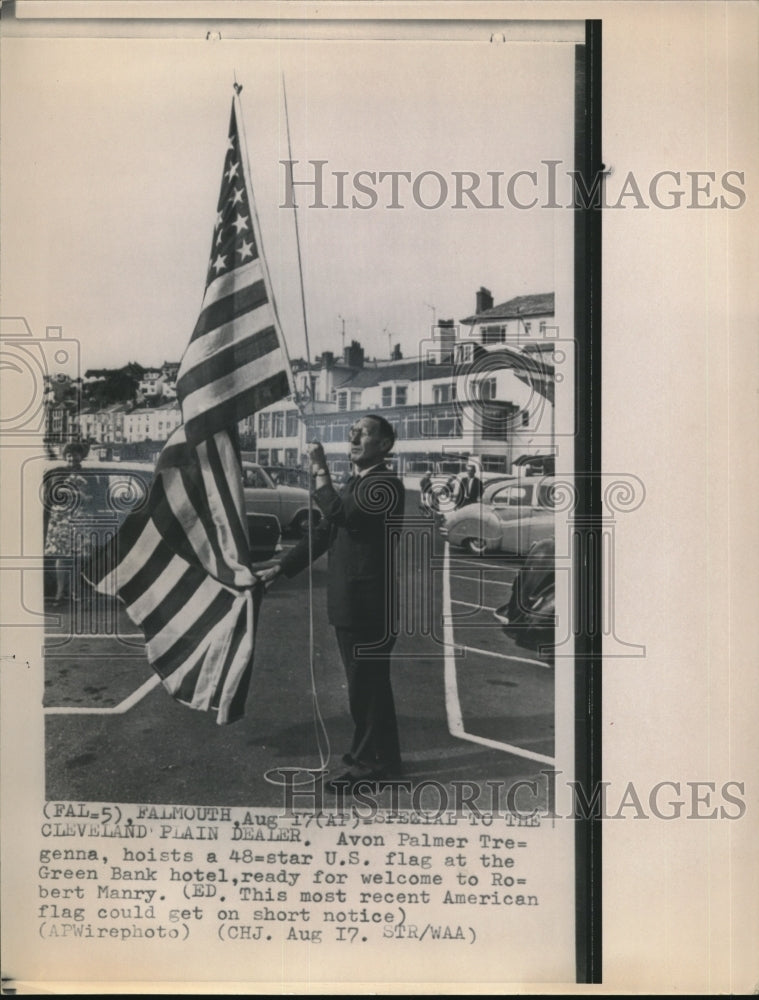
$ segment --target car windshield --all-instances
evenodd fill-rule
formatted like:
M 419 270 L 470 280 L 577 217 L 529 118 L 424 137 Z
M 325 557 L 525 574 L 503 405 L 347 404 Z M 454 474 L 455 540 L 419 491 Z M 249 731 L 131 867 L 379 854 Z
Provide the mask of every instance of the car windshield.
M 139 509 L 146 502 L 152 477 L 152 470 L 121 470 L 113 471 L 87 468 L 73 469 L 55 469 L 46 473 L 44 487 L 45 515 L 60 508 L 76 511 L 75 516 L 86 517 L 95 514 L 124 515 Z M 77 495 L 72 494 L 72 486 L 76 489 Z
M 261 488 L 270 489 L 274 488 L 274 484 L 264 470 L 258 466 L 244 465 L 243 470 L 243 482 L 245 487 L 250 488 Z

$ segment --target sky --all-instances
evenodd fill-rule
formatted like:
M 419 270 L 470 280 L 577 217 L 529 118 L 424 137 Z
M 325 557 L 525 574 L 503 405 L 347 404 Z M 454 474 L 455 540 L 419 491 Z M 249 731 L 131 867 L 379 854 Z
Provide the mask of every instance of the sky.
M 18 38 L 3 41 L 0 174 L 0 291 L 3 316 L 25 316 L 37 337 L 51 324 L 79 342 L 82 370 L 136 361 L 148 365 L 180 358 L 193 328 L 203 293 L 235 76 L 239 82 L 251 175 L 267 260 L 290 357 L 306 356 L 293 211 L 286 206 L 286 170 L 279 161 L 289 158 L 281 85 L 285 79 L 296 180 L 314 177 L 308 161 L 323 159 L 325 208 L 315 208 L 310 188 L 297 193 L 310 353 L 340 349 L 343 320 L 347 342 L 359 340 L 370 357 L 387 357 L 389 345 L 399 343 L 405 356 L 417 353 L 435 318 L 461 319 L 474 311 L 476 290 L 484 284 L 498 303 L 519 294 L 553 291 L 572 267 L 565 249 L 569 209 L 455 208 L 454 171 L 474 171 L 485 189 L 487 171 L 503 171 L 504 180 L 520 170 L 538 170 L 541 200 L 547 171 L 540 161 L 554 159 L 570 170 L 573 145 L 574 52 L 571 44 L 414 41 L 199 41 L 195 40 Z M 402 178 L 395 210 L 388 181 L 374 183 L 379 202 L 369 209 L 351 207 L 351 196 L 369 202 L 354 185 L 358 171 L 435 171 L 450 189 L 440 208 L 422 208 Z M 432 205 L 441 189 L 432 175 L 417 188 L 418 199 Z M 335 173 L 344 172 L 347 208 L 339 209 Z M 515 191 L 526 202 L 536 193 L 523 177 Z

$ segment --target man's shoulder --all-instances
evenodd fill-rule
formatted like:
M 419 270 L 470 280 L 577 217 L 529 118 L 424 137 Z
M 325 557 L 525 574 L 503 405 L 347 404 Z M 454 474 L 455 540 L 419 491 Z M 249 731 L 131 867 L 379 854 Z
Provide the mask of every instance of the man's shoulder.
M 395 481 L 399 484 L 403 485 L 401 479 L 395 471 L 390 467 L 386 465 L 378 465 L 367 471 L 365 476 L 380 476 L 387 479 Z

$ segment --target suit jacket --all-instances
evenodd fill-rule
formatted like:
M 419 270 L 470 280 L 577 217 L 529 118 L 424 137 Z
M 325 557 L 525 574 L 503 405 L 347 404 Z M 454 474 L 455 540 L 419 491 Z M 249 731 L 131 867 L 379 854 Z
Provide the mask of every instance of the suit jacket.
M 460 481 L 462 492 L 461 506 L 473 503 L 479 502 L 482 496 L 483 488 L 481 479 L 476 476 L 470 479 L 470 476 L 463 476 Z
M 391 570 L 391 559 L 397 536 L 391 537 L 388 531 L 390 525 L 401 528 L 406 493 L 400 479 L 385 466 L 377 466 L 362 477 L 351 477 L 339 493 L 330 484 L 315 491 L 314 498 L 322 514 L 322 519 L 312 534 L 313 559 L 329 551 L 327 595 L 329 621 L 333 625 L 380 638 L 386 634 L 389 622 L 390 586 L 397 587 L 397 569 Z M 308 565 L 309 546 L 306 536 L 281 561 L 282 571 L 290 578 Z

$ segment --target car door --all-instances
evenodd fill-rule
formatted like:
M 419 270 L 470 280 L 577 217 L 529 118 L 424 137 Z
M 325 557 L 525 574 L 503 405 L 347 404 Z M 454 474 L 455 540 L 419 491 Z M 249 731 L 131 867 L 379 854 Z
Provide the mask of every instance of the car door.
M 281 521 L 281 500 L 279 492 L 265 471 L 258 466 L 248 463 L 243 463 L 243 487 L 245 502 L 245 509 L 247 514 L 268 514 L 275 515 Z
M 491 502 L 492 509 L 500 523 L 501 537 L 501 548 L 504 553 L 523 554 L 528 551 L 531 543 L 531 523 L 534 513 L 533 503 L 535 488 L 533 483 L 519 482 L 506 485 L 494 493 Z
M 552 487 L 553 479 L 549 477 L 540 480 L 533 494 L 533 501 L 532 512 L 529 523 L 528 549 L 535 543 L 554 539 L 555 531 L 555 517 L 554 510 L 556 499 L 555 492 Z

